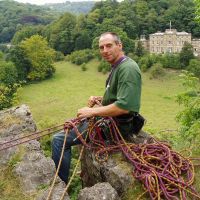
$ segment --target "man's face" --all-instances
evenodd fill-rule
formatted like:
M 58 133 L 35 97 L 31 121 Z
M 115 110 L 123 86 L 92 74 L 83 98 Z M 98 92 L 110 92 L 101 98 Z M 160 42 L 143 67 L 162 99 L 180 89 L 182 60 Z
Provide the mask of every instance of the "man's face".
M 109 34 L 107 34 L 100 37 L 99 42 L 99 48 L 101 56 L 108 62 L 111 64 L 113 64 L 118 61 L 118 59 L 122 56 L 123 56 L 122 48 L 122 44 L 120 43 L 116 43 L 113 36 Z

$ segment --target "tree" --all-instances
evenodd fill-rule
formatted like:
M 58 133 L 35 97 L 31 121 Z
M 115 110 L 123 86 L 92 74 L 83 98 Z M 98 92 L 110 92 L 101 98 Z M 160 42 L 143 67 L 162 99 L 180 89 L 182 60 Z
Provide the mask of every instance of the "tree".
M 52 65 L 55 57 L 55 51 L 49 47 L 47 41 L 42 36 L 36 35 L 34 35 L 28 39 L 25 40 L 20 43 L 20 47 L 24 50 L 25 54 L 24 56 L 26 56 L 30 62 L 31 64 L 30 70 L 27 76 L 28 80 L 42 80 L 46 78 L 51 77 L 55 71 L 55 69 Z
M 15 44 L 15 45 L 20 43 L 23 40 L 27 38 L 29 38 L 33 35 L 37 34 L 42 35 L 42 32 L 44 28 L 44 26 L 40 25 L 36 26 L 26 26 L 21 29 L 15 33 L 14 37 L 13 37 L 11 42 L 13 43 L 11 44 Z
M 191 59 L 188 67 L 187 70 L 193 73 L 196 77 L 200 77 L 200 60 L 195 59 Z
M 135 49 L 135 54 L 140 57 L 141 56 L 143 56 L 145 52 L 144 51 L 144 47 L 142 45 L 141 41 L 138 41 Z
M 26 55 L 25 51 L 21 46 L 17 45 L 12 48 L 11 48 L 10 52 L 8 56 L 8 59 L 12 61 L 15 64 L 18 76 L 18 80 L 23 81 L 23 80 L 27 80 L 28 75 L 30 72 L 31 66 L 32 66 L 31 62 L 27 56 Z
M 84 49 L 91 48 L 91 42 L 92 42 L 90 37 L 89 36 L 88 32 L 84 31 L 83 31 L 78 34 L 76 39 L 75 40 L 75 50 L 80 50 Z
M 182 104 L 182 109 L 183 110 L 178 113 L 177 118 L 178 122 L 180 122 L 181 126 L 181 138 L 185 147 L 191 146 L 194 148 L 193 150 L 199 151 L 199 149 L 195 147 L 200 145 L 200 141 L 200 96 L 199 79 L 192 74 L 192 73 L 185 71 L 181 74 L 182 82 L 182 83 L 185 89 L 183 93 L 179 94 L 177 97 L 177 101 L 181 106 Z
M 49 41 L 50 44 L 55 50 L 60 51 L 66 55 L 66 54 L 70 54 L 74 49 L 74 35 L 76 23 L 76 17 L 73 15 L 69 13 L 67 13 L 65 14 L 59 18 L 59 20 L 54 23 L 50 26 Z
M 183 47 L 180 53 L 180 63 L 182 68 L 186 68 L 189 64 L 190 60 L 194 58 L 193 49 L 193 47 L 190 43 L 186 42 L 185 42 Z
M 15 84 L 16 83 L 18 78 L 17 71 L 14 64 L 10 62 L 2 61 L 0 61 L 0 82 L 7 86 L 11 86 Z

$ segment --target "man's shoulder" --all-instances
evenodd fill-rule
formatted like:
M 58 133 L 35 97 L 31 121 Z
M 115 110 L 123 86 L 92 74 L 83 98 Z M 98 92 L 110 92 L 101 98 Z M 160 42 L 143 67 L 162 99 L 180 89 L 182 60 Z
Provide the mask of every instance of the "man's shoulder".
M 125 70 L 130 69 L 131 70 L 135 70 L 139 72 L 140 72 L 140 69 L 137 63 L 132 59 L 128 57 L 127 57 L 125 61 L 122 63 L 121 62 L 120 69 L 121 70 Z

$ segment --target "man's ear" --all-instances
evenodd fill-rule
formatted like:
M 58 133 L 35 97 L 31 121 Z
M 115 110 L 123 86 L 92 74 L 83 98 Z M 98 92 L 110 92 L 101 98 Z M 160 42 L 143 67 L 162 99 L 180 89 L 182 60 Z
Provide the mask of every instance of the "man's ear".
M 122 51 L 123 47 L 122 43 L 119 43 L 119 46 Z

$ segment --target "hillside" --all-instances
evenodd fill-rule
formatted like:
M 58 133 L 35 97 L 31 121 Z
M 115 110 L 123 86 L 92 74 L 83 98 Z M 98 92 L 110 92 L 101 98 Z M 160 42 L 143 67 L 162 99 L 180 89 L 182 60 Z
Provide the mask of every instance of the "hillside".
M 86 14 L 91 10 L 95 3 L 95 1 L 77 1 L 75 2 L 67 1 L 64 3 L 56 3 L 46 4 L 41 7 L 52 9 L 50 10 L 54 10 L 62 13 L 65 12 L 70 12 L 76 14 Z
M 27 25 L 40 25 L 38 24 L 45 25 L 50 23 L 54 20 L 59 16 L 56 12 L 51 10 L 47 8 L 43 8 L 39 6 L 28 4 L 19 3 L 11 0 L 2 0 L 4 1 L 0 1 L 0 43 L 5 43 L 10 41 L 17 30 L 19 30 L 22 26 Z

